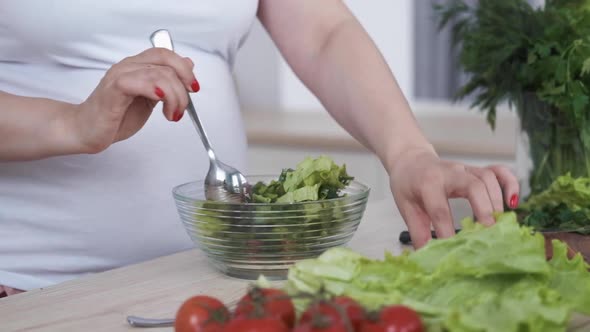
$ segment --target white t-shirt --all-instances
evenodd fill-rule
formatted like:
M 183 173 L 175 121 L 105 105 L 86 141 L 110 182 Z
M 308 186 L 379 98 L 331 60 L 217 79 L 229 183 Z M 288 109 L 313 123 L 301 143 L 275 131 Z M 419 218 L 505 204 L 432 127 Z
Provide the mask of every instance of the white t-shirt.
M 115 144 L 105 151 L 95 155 L 76 155 L 51 158 L 39 161 L 0 163 L 0 284 L 26 290 L 50 285 L 90 273 L 110 269 L 191 248 L 193 244 L 181 225 L 170 191 L 175 185 L 203 178 L 208 168 L 208 158 L 189 117 L 185 117 L 178 123 L 169 122 L 163 116 L 159 105 L 143 129 L 132 138 Z M 192 98 L 220 159 L 245 171 L 246 140 L 231 70 L 234 59 L 254 20 L 258 4 L 258 0 L 123 0 L 92 1 L 22 0 L 0 2 L 0 90 L 19 95 L 44 97 L 76 103 L 85 100 L 112 64 L 151 47 L 149 36 L 155 29 L 166 28 L 171 32 L 177 53 L 191 58 L 195 64 L 195 72 L 202 89 Z

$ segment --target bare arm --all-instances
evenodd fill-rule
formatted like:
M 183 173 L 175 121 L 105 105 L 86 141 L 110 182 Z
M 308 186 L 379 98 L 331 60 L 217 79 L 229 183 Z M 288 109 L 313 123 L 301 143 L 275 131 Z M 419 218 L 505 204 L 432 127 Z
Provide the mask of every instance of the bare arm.
M 430 229 L 432 225 L 440 238 L 454 235 L 453 217 L 448 202 L 449 198 L 468 198 L 477 219 L 488 226 L 494 223 L 493 211 L 503 211 L 503 186 L 505 202 L 514 208 L 518 198 L 518 181 L 505 167 L 480 168 L 441 160 L 420 130 L 406 100 L 385 61 L 368 35 L 341 0 L 261 0 L 259 18 L 296 74 L 319 99 L 337 122 L 368 148 L 377 154 L 390 175 L 390 184 L 394 198 L 411 234 L 414 246 L 421 247 L 431 238 Z
M 164 116 L 171 121 L 179 121 L 188 102 L 187 91 L 197 92 L 199 87 L 192 70 L 194 65 L 192 61 L 166 49 L 152 48 L 134 56 L 128 57 L 111 67 L 88 98 L 80 104 L 71 104 L 49 99 L 18 96 L 0 91 L 0 161 L 33 160 L 62 155 L 100 152 L 116 142 L 129 138 L 142 128 L 157 102 L 163 102 Z
M 67 131 L 68 126 L 64 121 L 69 118 L 67 114 L 73 112 L 74 105 L 49 99 L 24 97 L 10 94 L 0 91 L 0 160 L 7 161 L 40 159 L 52 156 L 77 153 L 81 152 L 70 137 L 72 133 Z
M 262 0 L 258 16 L 285 58 L 294 71 L 303 82 L 319 99 L 336 121 L 364 145 L 377 154 L 388 169 L 397 156 L 409 147 L 422 148 L 433 151 L 431 146 L 422 134 L 418 127 L 408 104 L 384 59 L 368 35 L 354 16 L 340 0 L 284 0 L 280 1 Z

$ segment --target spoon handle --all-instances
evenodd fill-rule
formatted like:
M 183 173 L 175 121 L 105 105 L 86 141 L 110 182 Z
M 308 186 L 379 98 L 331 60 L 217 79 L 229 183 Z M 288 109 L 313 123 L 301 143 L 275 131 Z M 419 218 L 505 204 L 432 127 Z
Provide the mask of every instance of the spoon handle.
M 188 106 L 187 111 L 191 118 L 193 123 L 196 128 L 211 161 L 215 161 L 216 157 L 207 135 L 203 127 L 193 104 L 190 94 L 186 93 L 188 94 Z M 161 29 L 154 32 L 150 37 L 151 42 L 154 47 L 166 48 L 171 51 L 175 51 L 174 50 L 172 39 L 169 32 L 165 29 Z
M 209 140 L 200 121 L 190 96 L 189 95 L 188 102 L 188 106 L 187 111 L 191 118 L 193 123 L 197 129 L 197 130 L 209 157 L 212 161 L 216 159 L 215 153 L 213 149 L 210 144 Z
M 134 327 L 169 327 L 174 325 L 174 319 L 156 319 L 146 318 L 135 316 L 127 316 L 127 320 L 129 324 Z
M 127 321 L 130 326 L 137 327 L 147 328 L 154 327 L 169 327 L 174 325 L 175 319 L 173 318 L 158 319 L 148 318 L 130 315 L 131 316 L 127 316 Z M 226 306 L 232 311 L 234 311 L 238 300 L 235 300 L 230 302 Z

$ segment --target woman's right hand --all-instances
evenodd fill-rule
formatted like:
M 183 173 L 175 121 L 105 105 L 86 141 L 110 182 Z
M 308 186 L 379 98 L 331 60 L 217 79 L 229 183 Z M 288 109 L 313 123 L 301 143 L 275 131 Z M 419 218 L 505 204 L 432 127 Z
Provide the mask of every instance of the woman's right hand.
M 140 130 L 146 122 L 158 101 L 163 101 L 164 105 L 163 110 L 165 117 L 170 121 L 178 121 L 183 115 L 184 110 L 188 104 L 188 98 L 187 91 L 197 92 L 200 87 L 193 73 L 194 64 L 190 59 L 184 58 L 169 50 L 162 48 L 151 48 L 139 54 L 126 58 L 110 68 L 90 96 L 82 103 L 73 108 L 67 116 L 74 134 L 70 137 L 83 153 L 97 153 L 104 150 L 114 143 L 129 138 Z

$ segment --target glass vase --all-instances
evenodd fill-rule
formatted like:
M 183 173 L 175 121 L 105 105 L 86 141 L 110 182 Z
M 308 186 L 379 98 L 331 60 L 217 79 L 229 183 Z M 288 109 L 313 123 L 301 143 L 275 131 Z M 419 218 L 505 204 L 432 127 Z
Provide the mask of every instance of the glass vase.
M 521 198 L 526 199 L 529 195 L 539 193 L 548 187 L 560 175 L 570 174 L 574 177 L 590 175 L 590 142 L 584 142 L 584 133 L 573 117 L 543 102 L 534 94 L 526 94 L 515 103 L 519 121 L 517 136 L 516 155 L 516 174 L 519 178 L 521 189 Z M 585 118 L 583 123 L 588 123 Z

